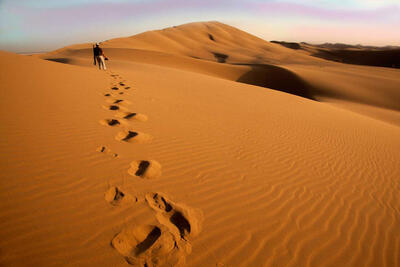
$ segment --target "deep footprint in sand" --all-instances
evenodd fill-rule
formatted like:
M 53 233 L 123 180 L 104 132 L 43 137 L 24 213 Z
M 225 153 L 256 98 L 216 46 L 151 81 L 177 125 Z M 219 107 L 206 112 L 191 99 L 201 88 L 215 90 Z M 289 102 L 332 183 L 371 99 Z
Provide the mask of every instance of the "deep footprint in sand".
M 112 153 L 112 151 L 106 147 L 104 146 L 102 146 L 97 149 L 98 152 L 108 154 L 115 158 L 118 158 L 118 154 L 116 153 Z
M 104 100 L 108 103 L 112 105 L 113 104 L 120 104 L 126 106 L 126 105 L 130 105 L 131 103 L 132 102 L 123 99 L 117 98 L 107 98 L 109 99 Z
M 159 194 L 160 193 L 154 193 L 146 195 L 146 200 L 150 207 L 157 211 L 164 212 L 170 212 L 172 209 L 172 207 L 164 196 Z
M 191 232 L 191 226 L 189 222 L 181 212 L 177 211 L 175 212 L 174 212 L 170 218 L 170 222 L 174 224 L 178 229 L 180 233 L 181 238 L 185 238 L 185 236 L 190 234 Z
M 145 196 L 146 201 L 151 208 L 158 214 L 157 218 L 159 222 L 169 228 L 172 233 L 176 236 L 186 241 L 188 236 L 196 236 L 201 230 L 202 215 L 200 211 L 188 207 L 182 204 L 178 204 L 171 201 L 164 195 L 160 193 L 150 193 Z
M 120 112 L 115 115 L 119 118 L 122 118 L 128 120 L 135 120 L 139 121 L 144 122 L 148 120 L 148 117 L 146 115 L 138 113 L 128 112 Z
M 129 119 L 133 118 L 137 116 L 137 113 L 127 113 L 129 114 L 124 114 L 123 118 L 125 119 Z
M 111 105 L 105 108 L 108 108 L 106 109 L 113 110 L 119 110 L 120 109 L 118 105 Z
M 101 120 L 100 123 L 104 125 L 113 126 L 121 125 L 120 124 L 120 122 L 118 120 L 114 119 L 104 119 L 106 120 Z
M 138 160 L 136 161 L 132 161 L 130 164 L 130 170 L 129 168 L 128 172 L 130 175 L 142 178 L 149 179 L 157 178 L 161 176 L 161 166 L 157 161 L 151 160 L 150 161 L 144 160 Z
M 105 194 L 105 200 L 112 205 L 118 205 L 124 200 L 125 196 L 125 195 L 119 188 L 115 187 L 111 187 Z
M 152 139 L 152 137 L 150 135 L 142 133 L 129 130 L 127 131 L 125 131 L 119 132 L 115 138 L 119 141 L 128 142 L 147 143 L 151 141 Z
M 103 153 L 108 152 L 108 149 L 104 146 L 102 146 L 98 148 L 97 151 Z
M 119 88 L 117 87 L 113 87 L 110 89 L 115 90 L 119 90 Z
M 176 241 L 173 235 L 162 225 L 141 225 L 143 226 L 129 227 L 125 228 L 112 239 L 111 244 L 125 259 L 129 264 L 137 266 L 175 266 L 184 264 L 185 259 L 183 250 L 176 245 Z

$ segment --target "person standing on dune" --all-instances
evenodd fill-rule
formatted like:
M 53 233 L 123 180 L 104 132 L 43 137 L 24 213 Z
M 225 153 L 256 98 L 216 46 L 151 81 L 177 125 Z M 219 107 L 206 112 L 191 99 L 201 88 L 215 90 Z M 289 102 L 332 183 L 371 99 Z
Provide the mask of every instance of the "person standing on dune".
M 96 64 L 96 60 L 99 66 L 99 69 L 104 68 L 102 69 L 106 70 L 105 60 L 107 59 L 102 49 L 100 48 L 98 43 L 97 42 L 95 46 L 93 46 L 94 64 L 95 66 Z

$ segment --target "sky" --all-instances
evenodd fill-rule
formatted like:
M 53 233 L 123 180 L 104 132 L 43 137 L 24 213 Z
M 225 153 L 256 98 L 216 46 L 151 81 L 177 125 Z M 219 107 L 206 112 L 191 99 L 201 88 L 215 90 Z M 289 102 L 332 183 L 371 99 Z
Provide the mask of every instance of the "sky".
M 159 29 L 197 21 L 219 21 L 239 28 L 267 40 L 278 40 L 298 42 L 303 41 L 311 43 L 339 43 L 373 45 L 381 46 L 388 45 L 400 45 L 400 0 L 61 0 L 0 0 L 0 49 L 15 52 L 40 52 L 49 51 L 76 43 L 97 42 L 113 38 L 134 35 L 145 31 Z

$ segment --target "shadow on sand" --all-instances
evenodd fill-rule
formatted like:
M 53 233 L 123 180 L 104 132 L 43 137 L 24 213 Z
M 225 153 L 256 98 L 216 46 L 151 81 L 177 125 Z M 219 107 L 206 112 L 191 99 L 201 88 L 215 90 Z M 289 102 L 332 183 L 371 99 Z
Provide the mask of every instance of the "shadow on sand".
M 276 66 L 271 65 L 255 64 L 237 64 L 249 66 L 253 69 L 241 76 L 237 81 L 238 82 L 254 85 L 272 89 L 284 92 L 302 97 L 313 100 L 316 100 L 311 93 L 311 87 L 305 82 L 295 74 L 287 69 Z
M 46 58 L 45 60 L 56 62 L 66 64 L 71 64 L 71 59 L 67 58 Z

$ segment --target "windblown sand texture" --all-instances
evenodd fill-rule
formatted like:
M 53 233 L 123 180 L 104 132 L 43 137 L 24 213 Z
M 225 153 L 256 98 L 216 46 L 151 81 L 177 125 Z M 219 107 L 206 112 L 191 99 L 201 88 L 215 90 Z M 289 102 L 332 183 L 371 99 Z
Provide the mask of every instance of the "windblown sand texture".
M 22 56 L 0 51 L 1 110 L 0 171 L 1 176 L 0 211 L 0 266 L 336 266 L 400 266 L 400 70 L 396 69 L 340 64 L 268 42 L 229 26 L 216 22 L 190 24 L 102 42 L 107 57 L 107 71 L 100 71 L 92 65 L 91 44 L 75 45 L 37 56 Z

